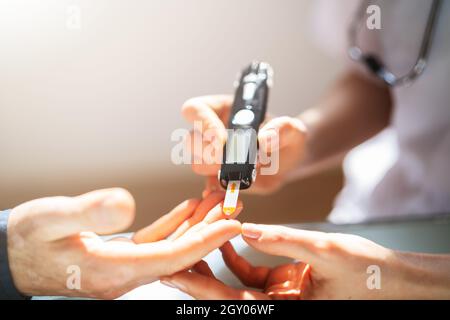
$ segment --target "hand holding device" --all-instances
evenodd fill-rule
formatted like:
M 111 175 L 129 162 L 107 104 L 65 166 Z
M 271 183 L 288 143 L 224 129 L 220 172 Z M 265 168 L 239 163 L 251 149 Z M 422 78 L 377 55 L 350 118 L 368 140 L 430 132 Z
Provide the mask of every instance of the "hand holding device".
M 299 118 L 285 116 L 273 118 L 267 115 L 258 132 L 258 141 L 261 152 L 272 154 L 271 158 L 278 160 L 278 171 L 271 175 L 260 175 L 261 165 L 257 160 L 256 166 L 257 178 L 247 192 L 262 194 L 273 192 L 282 186 L 287 181 L 286 176 L 297 168 L 305 157 L 305 142 L 307 129 Z M 189 122 L 202 121 L 203 132 L 192 130 L 189 134 L 188 141 L 195 141 L 194 137 L 200 136 L 205 148 L 215 147 L 213 143 L 203 136 L 206 130 L 216 131 L 215 137 L 221 141 L 220 147 L 215 151 L 221 155 L 217 158 L 223 159 L 223 145 L 228 137 L 225 124 L 229 122 L 233 98 L 227 95 L 216 95 L 192 98 L 185 102 L 182 108 L 182 114 Z M 200 160 L 192 163 L 192 168 L 195 173 L 207 176 L 206 193 L 222 188 L 217 178 L 217 174 L 221 167 L 221 163 L 210 163 L 204 159 L 203 153 L 195 154 L 196 149 L 192 147 L 193 153 L 192 157 Z M 274 145 L 272 141 L 279 141 Z
M 218 179 L 222 187 L 227 190 L 224 205 L 224 212 L 229 215 L 233 213 L 235 209 L 240 189 L 248 189 L 256 179 L 256 165 L 258 144 L 257 139 L 257 134 L 260 126 L 264 120 L 267 108 L 268 92 L 272 82 L 272 69 L 267 63 L 259 62 L 253 62 L 242 72 L 239 78 L 233 104 L 229 115 L 227 140 L 223 152 L 223 160 L 220 171 L 218 173 Z

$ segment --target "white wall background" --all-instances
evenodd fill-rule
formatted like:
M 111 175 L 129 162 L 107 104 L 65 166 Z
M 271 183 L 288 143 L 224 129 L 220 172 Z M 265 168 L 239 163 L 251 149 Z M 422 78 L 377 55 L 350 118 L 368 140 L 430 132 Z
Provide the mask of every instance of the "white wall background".
M 253 59 L 265 60 L 273 65 L 275 72 L 275 83 L 269 106 L 271 113 L 293 115 L 313 104 L 329 81 L 336 73 L 338 66 L 314 47 L 310 33 L 311 1 L 287 0 L 278 1 L 272 0 L 152 0 L 148 1 L 102 0 L 0 0 L 0 183 L 19 190 L 21 185 L 39 185 L 45 183 L 63 183 L 69 179 L 103 179 L 107 177 L 138 175 L 143 172 L 173 172 L 174 168 L 170 161 L 170 134 L 175 128 L 188 127 L 178 112 L 183 101 L 192 96 L 214 93 L 231 93 L 233 81 L 238 70 Z M 81 29 L 67 29 L 67 7 L 76 4 L 81 10 Z

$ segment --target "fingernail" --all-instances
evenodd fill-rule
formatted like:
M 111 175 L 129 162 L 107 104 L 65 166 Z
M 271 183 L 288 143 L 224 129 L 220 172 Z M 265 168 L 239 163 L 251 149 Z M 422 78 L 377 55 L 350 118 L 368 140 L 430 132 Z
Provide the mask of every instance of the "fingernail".
M 278 144 L 278 132 L 274 129 L 268 129 L 260 135 L 260 139 L 261 146 L 266 152 L 271 150 L 272 149 L 276 149 Z
M 257 225 L 249 223 L 244 223 L 242 227 L 242 232 L 243 236 L 244 236 L 251 239 L 258 239 L 261 237 L 262 233 L 261 229 L 260 231 Z

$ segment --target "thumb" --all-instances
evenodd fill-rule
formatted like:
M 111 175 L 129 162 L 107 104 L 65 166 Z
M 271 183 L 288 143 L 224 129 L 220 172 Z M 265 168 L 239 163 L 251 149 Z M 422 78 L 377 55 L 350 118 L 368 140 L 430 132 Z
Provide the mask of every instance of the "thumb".
M 317 269 L 322 262 L 319 258 L 319 251 L 321 246 L 326 240 L 326 233 L 296 229 L 274 225 L 263 225 L 244 223 L 242 226 L 242 235 L 245 241 L 256 250 L 272 255 L 288 257 L 294 259 L 310 264 Z
M 267 122 L 260 130 L 258 136 L 258 140 L 260 144 L 260 148 L 265 152 L 273 152 L 278 150 L 286 146 L 299 139 L 304 139 L 306 131 L 306 127 L 300 119 L 293 117 L 284 116 L 275 118 Z
M 34 200 L 26 203 L 16 208 L 21 215 L 20 223 L 23 227 L 32 226 L 31 232 L 38 238 L 48 240 L 55 240 L 77 234 L 84 231 L 91 231 L 100 234 L 108 234 L 118 232 L 123 230 L 130 226 L 134 219 L 135 207 L 134 199 L 128 191 L 118 188 L 93 191 L 76 197 L 51 197 Z

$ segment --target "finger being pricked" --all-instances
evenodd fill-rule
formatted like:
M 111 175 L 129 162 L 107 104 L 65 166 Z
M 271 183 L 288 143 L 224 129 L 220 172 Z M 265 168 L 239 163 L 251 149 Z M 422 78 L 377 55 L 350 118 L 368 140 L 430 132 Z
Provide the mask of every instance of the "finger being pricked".
M 242 202 L 238 200 L 237 206 L 235 212 L 231 215 L 227 215 L 223 213 L 223 201 L 222 201 L 210 210 L 203 220 L 196 224 L 192 227 L 182 234 L 180 238 L 183 238 L 199 231 L 214 222 L 225 219 L 228 220 L 233 220 L 239 215 L 243 208 Z
M 187 233 L 197 232 L 205 226 L 221 219 L 233 219 L 241 212 L 243 207 L 242 202 L 239 202 L 237 208 L 236 212 L 231 216 L 226 216 L 223 212 L 223 200 L 226 194 L 222 191 L 216 191 L 211 193 L 200 203 L 192 217 L 183 222 L 177 229 L 169 238 L 169 239 L 173 240 L 178 238 Z
M 239 234 L 241 229 L 241 224 L 235 220 L 220 220 L 210 224 L 209 224 L 197 232 L 184 235 L 172 242 L 170 253 L 166 256 L 170 265 L 170 269 L 174 271 L 165 274 L 171 274 L 190 267 L 197 263 L 208 254 Z
M 133 239 L 136 243 L 152 242 L 164 239 L 174 232 L 177 228 L 193 215 L 201 202 L 199 199 L 188 199 L 183 202 L 177 206 L 168 213 L 157 220 L 150 225 L 138 231 L 134 234 Z

